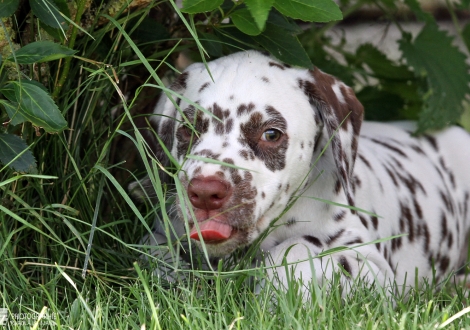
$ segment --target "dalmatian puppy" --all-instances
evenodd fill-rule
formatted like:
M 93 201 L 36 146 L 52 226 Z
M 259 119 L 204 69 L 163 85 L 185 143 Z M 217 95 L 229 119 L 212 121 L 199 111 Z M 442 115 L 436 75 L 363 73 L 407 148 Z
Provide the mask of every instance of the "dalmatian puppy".
M 154 141 L 156 158 L 163 164 L 169 164 L 162 145 L 166 147 L 180 167 L 178 177 L 187 194 L 185 201 L 176 198 L 173 225 L 177 236 L 189 235 L 191 241 L 200 247 L 203 243 L 209 257 L 223 257 L 251 244 L 261 235 L 266 235 L 260 246 L 267 256 L 270 277 L 287 285 L 286 267 L 275 267 L 287 262 L 294 276 L 306 282 L 314 277 L 321 284 L 339 270 L 343 283 L 350 283 L 357 277 L 365 278 L 366 283 L 414 285 L 416 273 L 419 281 L 441 279 L 464 263 L 467 249 L 467 236 L 470 226 L 470 135 L 461 128 L 455 127 L 419 137 L 413 137 L 414 124 L 409 122 L 387 124 L 363 121 L 363 108 L 352 90 L 340 81 L 316 68 L 312 70 L 291 67 L 256 51 L 245 51 L 221 58 L 204 65 L 200 63 L 190 65 L 171 87 L 172 92 L 162 96 L 155 109 L 155 126 L 159 142 Z M 166 243 L 162 222 L 157 222 L 152 244 Z M 331 255 L 321 255 L 325 251 L 337 247 L 347 247 Z

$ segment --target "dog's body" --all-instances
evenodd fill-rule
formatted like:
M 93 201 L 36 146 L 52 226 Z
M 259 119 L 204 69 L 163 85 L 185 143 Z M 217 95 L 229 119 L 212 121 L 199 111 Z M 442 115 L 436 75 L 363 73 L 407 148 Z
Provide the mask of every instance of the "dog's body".
M 270 262 L 279 265 L 286 254 L 287 263 L 305 260 L 294 267 L 296 277 L 308 280 L 315 276 L 320 283 L 341 265 L 345 278 L 361 276 L 370 282 L 395 279 L 398 284 L 415 284 L 416 268 L 419 278 L 433 278 L 433 266 L 437 280 L 460 266 L 466 255 L 466 236 L 470 226 L 470 135 L 462 129 L 454 127 L 441 132 L 417 138 L 410 136 L 414 129 L 411 123 L 382 124 L 362 122 L 363 109 L 350 88 L 334 78 L 316 69 L 312 71 L 289 67 L 257 52 L 251 51 L 231 55 L 207 64 L 213 79 L 202 64 L 192 64 L 170 88 L 183 97 L 173 96 L 174 102 L 163 96 L 156 108 L 158 135 L 181 165 L 179 178 L 187 192 L 192 209 L 180 209 L 181 201 L 177 200 L 178 215 L 174 221 L 179 235 L 185 233 L 182 220 L 187 217 L 190 237 L 197 243 L 203 240 L 209 256 L 222 257 L 243 246 L 249 245 L 269 227 L 273 220 L 280 216 L 261 245 L 261 249 L 270 253 Z M 340 245 L 353 248 L 322 258 L 314 258 L 321 252 Z M 285 267 L 274 270 L 282 281 L 286 280 Z M 401 234 L 408 235 L 372 244 L 363 244 Z M 371 214 L 341 206 L 348 205 L 366 210 Z M 156 151 L 159 160 L 164 159 L 164 152 Z M 195 105 L 207 109 L 208 113 L 198 110 Z M 179 104 L 182 114 L 174 105 Z

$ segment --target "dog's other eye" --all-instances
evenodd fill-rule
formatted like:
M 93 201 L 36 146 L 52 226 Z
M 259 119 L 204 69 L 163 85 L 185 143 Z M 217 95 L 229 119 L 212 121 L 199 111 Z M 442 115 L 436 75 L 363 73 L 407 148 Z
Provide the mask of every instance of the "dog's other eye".
M 183 126 L 180 126 L 179 130 L 181 133 L 181 135 L 185 141 L 186 140 L 196 139 L 198 138 L 193 129 L 185 125 L 181 125 Z
M 262 135 L 261 136 L 261 140 L 263 141 L 270 142 L 274 142 L 278 141 L 281 137 L 282 136 L 282 132 L 276 129 L 267 129 L 269 130 L 264 131 Z

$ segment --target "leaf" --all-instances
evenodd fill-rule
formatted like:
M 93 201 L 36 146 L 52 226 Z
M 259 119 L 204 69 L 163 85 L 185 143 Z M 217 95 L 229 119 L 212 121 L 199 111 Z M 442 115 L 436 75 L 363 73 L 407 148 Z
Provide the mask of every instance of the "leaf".
M 140 41 L 145 43 L 146 42 L 153 42 L 162 40 L 170 38 L 170 35 L 166 27 L 162 24 L 158 22 L 153 19 L 146 17 L 142 21 L 137 27 L 133 33 L 132 36 L 136 38 Z M 132 28 L 136 24 L 131 24 Z M 137 18 L 134 22 L 137 23 Z
M 318 22 L 326 22 L 340 20 L 343 18 L 342 14 L 338 6 L 334 1 L 330 0 L 275 0 L 274 7 L 281 13 L 286 16 L 305 21 Z
M 53 2 L 57 7 L 60 12 L 65 15 L 69 18 L 70 18 L 70 11 L 68 5 L 68 0 L 53 0 Z
M 210 56 L 219 57 L 223 56 L 221 41 L 214 34 L 208 33 L 202 33 L 201 31 L 200 36 L 201 36 L 200 41 L 204 48 Z
M 21 113 L 19 106 L 17 103 L 13 103 L 5 100 L 0 100 L 0 105 L 1 103 L 4 107 L 10 119 L 10 124 L 14 126 L 15 126 L 22 123 L 27 120 Z
M 400 48 L 409 65 L 413 68 L 416 76 L 423 76 L 427 79 L 428 89 L 423 91 L 425 98 L 425 107 L 420 116 L 418 124 L 418 133 L 421 133 L 428 129 L 436 129 L 441 128 L 451 123 L 455 123 L 460 117 L 463 110 L 462 101 L 470 91 L 469 84 L 470 80 L 469 69 L 465 62 L 466 56 L 459 51 L 456 47 L 452 45 L 452 38 L 447 35 L 446 32 L 438 30 L 437 25 L 432 23 L 425 25 L 413 43 L 409 35 L 405 34 L 399 42 Z
M 262 32 L 262 28 L 259 27 L 253 18 L 251 13 L 247 8 L 243 8 L 233 12 L 230 17 L 231 17 L 232 21 L 237 28 L 244 33 L 248 35 L 254 36 L 258 35 Z M 264 27 L 265 21 L 263 24 L 263 29 Z
M 15 53 L 16 58 L 18 63 L 23 64 L 29 64 L 38 63 L 55 60 L 69 56 L 70 56 L 76 53 L 76 51 L 69 48 L 53 42 L 49 41 L 36 41 L 38 42 L 33 42 L 21 48 L 17 51 Z M 13 55 L 6 59 L 13 62 L 14 60 Z
M 183 0 L 183 7 L 181 10 L 181 12 L 192 14 L 207 12 L 211 11 L 217 8 L 222 4 L 224 0 Z
M 66 40 L 63 31 L 60 29 L 53 28 L 44 24 L 42 24 L 41 27 L 43 30 L 53 38 L 53 40 L 57 40 L 61 43 L 64 44 Z M 49 39 L 51 38 L 46 38 Z
M 14 14 L 16 11 L 19 5 L 19 0 L 1 0 L 0 3 L 0 18 L 7 17 L 8 17 Z
M 269 13 L 268 22 L 281 28 L 295 35 L 302 33 L 303 31 L 292 19 L 290 20 L 286 17 L 282 15 L 278 12 L 274 10 Z
M 468 10 L 470 6 L 470 0 L 461 0 L 460 3 L 458 3 L 456 4 L 456 8 L 462 10 Z
M 409 67 L 403 65 L 399 66 L 395 65 L 392 61 L 387 58 L 385 54 L 384 54 L 371 44 L 364 44 L 359 47 L 356 52 L 356 58 L 366 64 L 372 70 L 376 77 L 386 79 L 399 80 L 403 80 L 414 79 L 414 74 L 407 68 Z
M 30 0 L 29 3 L 32 11 L 37 18 L 43 23 L 49 26 L 54 28 L 58 28 L 66 30 L 68 27 L 57 6 L 53 1 L 43 0 Z
M 275 0 L 245 0 L 245 3 L 260 32 L 264 30 L 267 19 L 272 6 Z
M 389 121 L 402 119 L 400 111 L 404 105 L 404 100 L 400 96 L 386 91 L 380 90 L 374 86 L 366 86 L 358 93 L 355 94 L 364 107 L 365 111 L 365 116 L 367 120 L 380 121 Z
M 35 158 L 30 150 L 26 150 L 28 147 L 26 143 L 19 137 L 15 135 L 3 133 L 0 133 L 0 162 L 6 165 L 15 159 L 9 166 L 16 171 L 21 172 L 30 173 L 34 174 L 37 173 L 37 167 Z M 17 157 L 20 153 L 22 155 Z
M 418 19 L 419 20 L 428 23 L 435 22 L 434 18 L 433 17 L 430 13 L 424 12 L 421 7 L 417 0 L 404 0 L 405 4 L 407 4 L 410 9 L 415 15 Z
M 468 50 L 470 50 L 470 23 L 467 23 L 463 29 L 462 30 L 462 37 L 465 44 Z
M 20 106 L 19 113 L 36 126 L 43 127 L 48 133 L 55 133 L 63 130 L 67 127 L 67 123 L 56 105 L 48 93 L 34 84 L 14 81 L 16 82 L 11 82 L 0 91 L 12 102 L 17 102 Z M 11 92 L 13 89 L 14 93 Z
M 252 38 L 261 45 L 273 55 L 280 60 L 288 64 L 309 68 L 314 68 L 307 54 L 297 38 L 288 33 L 283 29 L 277 26 L 267 22 L 265 31 L 259 35 Z

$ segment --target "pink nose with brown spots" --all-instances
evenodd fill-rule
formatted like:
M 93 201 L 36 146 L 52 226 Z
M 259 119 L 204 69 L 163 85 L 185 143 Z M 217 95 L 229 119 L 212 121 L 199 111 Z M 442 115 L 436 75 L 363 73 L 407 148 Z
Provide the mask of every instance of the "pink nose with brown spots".
M 230 197 L 233 189 L 229 183 L 218 178 L 209 176 L 210 177 L 199 177 L 191 180 L 188 187 L 188 196 L 193 206 L 198 209 L 208 211 L 206 215 L 210 215 L 210 211 L 221 209 Z M 222 217 L 216 215 L 207 219 L 196 219 L 199 229 L 194 225 L 190 232 L 190 238 L 197 240 L 203 239 L 207 243 L 216 244 L 229 238 L 234 228 Z
M 221 209 L 231 194 L 232 189 L 230 184 L 214 177 L 201 177 L 199 178 L 195 178 L 190 181 L 188 189 L 188 196 L 193 206 L 199 209 L 212 210 Z

